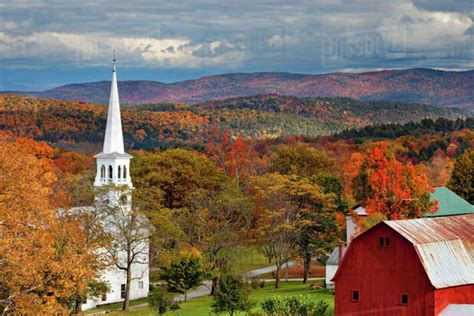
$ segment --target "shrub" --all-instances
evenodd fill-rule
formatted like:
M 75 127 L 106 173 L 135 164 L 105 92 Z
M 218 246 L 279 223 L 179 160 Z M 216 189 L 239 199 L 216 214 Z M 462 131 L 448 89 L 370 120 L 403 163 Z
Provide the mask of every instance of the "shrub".
M 265 298 L 261 303 L 261 307 L 266 315 L 277 316 L 324 316 L 328 309 L 329 305 L 325 301 L 320 301 L 316 304 L 311 296 L 307 296 L 299 295 L 300 296 L 278 297 L 274 296 Z
M 268 315 L 278 315 L 284 311 L 285 309 L 285 304 L 281 297 L 273 296 L 269 297 L 268 297 L 261 301 L 261 307 L 264 312 Z
M 315 307 L 315 305 L 311 298 L 307 297 L 309 296 L 305 296 L 299 295 L 301 296 L 292 296 L 287 298 L 285 304 L 287 312 L 291 315 L 311 315 L 311 314 Z
M 253 279 L 252 280 L 250 283 L 251 288 L 253 289 L 257 289 L 259 287 L 259 283 L 261 282 L 257 281 L 259 280 Z
M 177 302 L 175 302 L 172 295 L 166 291 L 162 289 L 157 289 L 149 295 L 148 300 L 150 307 L 157 312 L 158 312 L 159 315 L 163 315 L 166 311 L 171 310 L 179 309 L 179 306 Z
M 329 306 L 326 302 L 321 300 L 318 303 L 314 309 L 313 314 L 313 316 L 324 316 L 326 313 L 329 307 Z

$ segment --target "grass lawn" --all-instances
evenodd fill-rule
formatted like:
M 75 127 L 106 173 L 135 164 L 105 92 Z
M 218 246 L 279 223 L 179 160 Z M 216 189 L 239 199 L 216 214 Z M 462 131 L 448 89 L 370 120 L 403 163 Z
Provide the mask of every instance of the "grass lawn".
M 122 302 L 118 302 L 120 303 L 115 303 L 101 306 L 84 312 L 86 313 L 84 314 L 91 314 L 102 311 L 113 310 L 122 308 L 123 304 Z M 148 298 L 141 298 L 143 299 L 139 299 L 130 301 L 130 306 L 145 304 L 148 302 Z
M 257 247 L 253 246 L 241 246 L 226 250 L 230 256 L 231 269 L 234 273 L 238 274 L 242 274 L 251 270 L 267 266 L 269 265 L 266 257 L 259 251 Z M 160 271 L 154 271 L 150 273 L 150 282 L 154 283 L 160 281 Z
M 257 247 L 252 246 L 248 247 L 242 246 L 231 249 L 231 268 L 235 274 L 239 274 L 247 272 L 251 270 L 263 267 L 268 266 L 268 259 L 259 251 Z
M 309 285 L 305 285 L 300 282 L 291 282 L 281 282 L 281 289 L 274 289 L 274 284 L 270 282 L 266 283 L 264 288 L 259 288 L 251 291 L 250 298 L 255 304 L 252 313 L 257 313 L 261 310 L 259 304 L 261 300 L 269 296 L 282 296 L 305 295 L 309 295 L 314 298 L 315 301 L 324 300 L 331 306 L 328 315 L 333 315 L 334 296 L 325 290 L 315 290 L 309 289 Z M 204 297 L 200 298 L 194 299 L 181 303 L 181 307 L 179 310 L 166 313 L 165 315 L 172 316 L 198 316 L 215 315 L 211 310 L 212 297 Z M 116 316 L 121 315 L 142 315 L 146 316 L 151 315 L 157 315 L 147 307 L 142 307 L 125 314 L 120 312 L 115 312 L 107 315 L 112 315 Z M 238 315 L 246 315 L 244 312 Z

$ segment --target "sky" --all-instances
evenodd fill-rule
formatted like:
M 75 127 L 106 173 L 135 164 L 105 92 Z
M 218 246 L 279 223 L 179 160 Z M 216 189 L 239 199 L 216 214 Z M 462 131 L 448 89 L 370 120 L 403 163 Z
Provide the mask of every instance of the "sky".
M 115 48 L 120 80 L 153 80 L 172 82 L 231 72 L 284 72 L 303 73 L 354 72 L 417 67 L 462 70 L 474 68 L 474 1 L 438 0 L 247 0 L 100 1 L 0 1 L 0 90 L 42 90 L 68 83 L 109 80 L 112 55 Z

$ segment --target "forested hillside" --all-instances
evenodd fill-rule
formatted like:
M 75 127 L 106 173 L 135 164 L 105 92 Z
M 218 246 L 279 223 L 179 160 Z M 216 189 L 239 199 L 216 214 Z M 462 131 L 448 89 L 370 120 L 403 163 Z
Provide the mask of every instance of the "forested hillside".
M 316 75 L 295 74 L 287 73 L 242 73 L 218 75 L 168 84 L 155 81 L 119 81 L 120 98 L 123 104 L 157 103 L 166 102 L 177 102 L 195 104 L 211 100 L 260 94 L 266 94 L 293 95 L 299 97 L 348 97 L 361 100 L 380 100 L 402 102 L 412 102 L 430 104 L 442 107 L 451 107 L 474 108 L 474 71 L 456 72 L 442 71 L 430 69 L 407 69 L 360 73 L 335 73 Z M 104 104 L 108 102 L 110 81 L 97 82 L 66 85 L 42 92 L 14 92 L 20 94 L 48 98 L 85 101 Z
M 234 136 L 238 135 L 259 139 L 293 135 L 303 135 L 311 137 L 328 135 L 348 129 L 374 124 L 391 123 L 403 123 L 411 121 L 419 121 L 424 118 L 434 118 L 442 117 L 452 119 L 464 116 L 459 110 L 438 108 L 424 105 L 384 102 L 363 102 L 346 98 L 302 98 L 273 95 L 254 96 L 207 102 L 197 105 L 175 104 L 152 104 L 129 107 L 122 110 L 125 143 L 128 149 L 148 149 L 158 147 L 173 147 L 181 144 L 199 146 L 204 143 L 210 130 L 216 128 L 227 131 Z M 41 99 L 11 95 L 0 95 L 0 129 L 12 131 L 17 136 L 33 137 L 65 148 L 78 149 L 88 152 L 96 151 L 104 136 L 106 106 L 82 102 Z

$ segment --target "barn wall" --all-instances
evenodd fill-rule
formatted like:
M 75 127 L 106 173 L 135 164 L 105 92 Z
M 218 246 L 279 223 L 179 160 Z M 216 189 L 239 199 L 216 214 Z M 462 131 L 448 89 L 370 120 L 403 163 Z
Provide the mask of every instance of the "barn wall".
M 448 288 L 444 289 L 436 290 L 434 295 L 435 301 L 435 316 L 439 313 L 449 304 L 474 304 L 474 285 L 468 285 L 462 286 Z
M 335 315 L 414 315 L 434 315 L 434 290 L 428 279 L 412 244 L 407 241 L 386 225 L 380 225 L 367 233 L 362 235 L 351 242 L 350 249 L 344 257 L 341 268 L 336 277 L 335 284 Z M 392 245 L 388 248 L 379 248 L 378 243 L 379 237 L 389 237 Z M 350 293 L 355 290 L 359 290 L 360 302 L 353 302 Z M 409 297 L 409 304 L 405 306 L 401 304 L 401 295 L 406 293 Z

